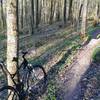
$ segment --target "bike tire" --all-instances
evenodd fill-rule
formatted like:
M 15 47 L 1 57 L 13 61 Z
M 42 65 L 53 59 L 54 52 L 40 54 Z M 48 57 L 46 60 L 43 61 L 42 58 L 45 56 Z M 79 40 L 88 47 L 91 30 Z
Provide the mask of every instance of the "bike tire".
M 44 69 L 41 65 L 33 65 L 31 68 L 31 69 L 28 74 L 27 79 L 28 79 L 27 82 L 28 87 L 30 87 L 30 88 L 36 85 L 41 81 L 42 81 L 42 86 L 44 82 L 45 84 L 47 77 L 46 73 Z
M 11 94 L 12 94 L 12 99 L 11 100 L 19 100 L 19 96 L 16 89 L 13 87 L 12 86 L 4 86 L 4 87 L 0 88 L 0 100 L 8 100 L 9 97 L 10 97 Z M 14 93 L 12 94 L 12 93 Z M 9 92 L 8 92 L 9 91 Z M 14 94 L 14 95 L 13 94 Z

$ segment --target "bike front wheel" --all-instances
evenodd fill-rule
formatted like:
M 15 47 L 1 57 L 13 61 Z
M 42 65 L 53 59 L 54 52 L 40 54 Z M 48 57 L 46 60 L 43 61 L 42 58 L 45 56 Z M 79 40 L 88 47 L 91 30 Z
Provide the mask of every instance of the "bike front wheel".
M 43 67 L 38 65 L 34 66 L 36 65 L 33 66 L 31 71 L 29 71 L 29 73 L 27 77 L 28 81 L 27 79 L 27 83 L 29 87 L 33 87 L 38 85 L 39 87 L 39 83 L 43 82 L 42 83 L 42 86 L 46 81 L 47 76 L 45 71 Z
M 15 88 L 14 90 L 14 87 L 9 86 L 5 86 L 1 88 L 0 91 L 0 100 L 9 100 L 7 99 L 14 100 L 19 100 L 19 97 L 17 92 Z

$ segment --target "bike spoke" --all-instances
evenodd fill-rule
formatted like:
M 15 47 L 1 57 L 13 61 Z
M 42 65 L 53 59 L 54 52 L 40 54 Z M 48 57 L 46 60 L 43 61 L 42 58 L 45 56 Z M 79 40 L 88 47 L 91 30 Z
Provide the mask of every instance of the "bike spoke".
M 13 91 L 7 91 L 10 92 L 7 97 L 8 98 L 9 98 L 12 92 Z

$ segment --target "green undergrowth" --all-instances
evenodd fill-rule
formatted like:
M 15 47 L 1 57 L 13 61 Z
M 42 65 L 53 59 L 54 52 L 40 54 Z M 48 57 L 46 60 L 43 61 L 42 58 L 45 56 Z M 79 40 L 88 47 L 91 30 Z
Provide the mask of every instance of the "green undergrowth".
M 40 49 L 41 49 L 42 52 L 46 52 L 44 51 L 46 50 L 52 47 L 53 46 L 49 46 L 49 44 L 50 44 L 54 41 L 56 40 L 54 39 L 58 39 L 58 42 L 62 37 L 62 39 L 67 35 L 70 33 L 66 32 L 62 33 L 60 32 L 56 32 L 55 34 L 54 32 L 53 41 L 51 37 L 47 37 L 50 38 L 51 38 L 49 42 L 48 39 L 45 37 L 44 36 L 42 40 L 42 38 L 38 40 L 37 41 L 35 44 L 35 48 Z M 34 46 L 34 42 L 35 40 L 33 39 L 36 39 L 32 36 L 30 36 L 30 38 L 29 36 L 27 40 L 27 38 L 23 39 L 20 39 L 19 44 L 19 49 L 22 50 L 27 50 L 25 49 L 30 48 Z M 0 54 L 3 56 L 5 56 L 5 49 L 7 48 L 4 48 L 0 50 Z M 0 35 L 0 41 L 4 40 L 5 38 L 5 36 L 4 35 Z M 59 35 L 58 36 L 58 34 L 59 34 Z M 45 48 L 46 48 L 46 49 L 45 50 Z
M 100 38 L 100 34 L 98 34 L 97 37 L 98 40 Z
M 94 31 L 98 29 L 100 29 L 100 26 L 95 26 L 97 27 L 91 26 L 87 29 L 87 32 L 90 34 Z
M 82 42 L 79 36 L 80 35 L 75 35 L 71 36 L 72 37 L 66 39 L 66 37 L 64 40 L 57 44 L 52 47 L 48 48 L 48 50 L 40 56 L 33 60 L 31 59 L 29 59 L 32 64 L 41 64 L 43 65 L 48 63 L 48 59 L 50 55 L 50 58 L 52 55 L 52 58 L 60 52 L 63 54 L 62 58 L 53 66 L 52 67 L 50 70 L 53 69 L 56 69 L 52 71 L 54 72 L 51 71 L 51 75 L 50 73 L 47 73 L 49 78 L 48 87 L 46 92 L 46 96 L 43 97 L 43 100 L 57 100 L 57 96 L 56 94 L 59 89 L 59 85 L 58 87 L 56 82 L 56 77 L 57 77 L 59 72 L 63 70 L 67 70 L 65 69 L 65 65 L 70 65 L 73 61 L 74 56 L 79 48 L 81 47 L 81 42 Z M 64 52 L 66 53 L 63 53 Z
M 86 33 L 87 41 L 90 41 L 93 37 L 92 38 L 92 33 L 96 30 L 100 29 L 100 26 L 95 26 L 97 27 L 91 26 L 87 29 L 87 35 Z M 97 37 L 97 39 L 100 38 L 100 33 Z
M 81 46 L 77 44 L 73 46 L 72 47 L 72 48 L 68 50 L 59 62 L 54 66 L 55 68 L 53 69 L 57 70 L 52 73 L 54 74 L 55 72 L 55 77 L 51 78 L 51 80 L 49 80 L 49 84 L 47 90 L 46 97 L 45 95 L 44 100 L 57 100 L 57 98 L 61 98 L 59 99 L 62 100 L 63 96 L 62 98 L 60 95 L 57 95 L 57 92 L 62 90 L 59 89 L 61 88 L 59 84 L 58 85 L 59 81 L 58 83 L 57 80 L 58 75 L 57 77 L 58 73 L 59 73 L 66 70 L 66 63 L 68 65 L 69 63 L 69 65 L 73 62 L 73 58 L 77 51 L 77 49 L 81 48 L 79 47 Z M 51 73 L 50 75 L 52 75 Z
M 56 95 L 55 95 L 57 87 L 55 87 L 57 86 L 53 84 L 56 84 L 55 81 L 51 80 L 48 85 L 47 94 L 47 96 L 43 99 L 46 100 L 56 100 Z
M 4 34 L 0 34 L 0 41 L 4 40 L 5 38 L 6 40 L 6 36 Z
M 74 55 L 75 55 L 77 51 L 81 46 L 82 40 L 81 42 L 80 36 L 75 34 L 76 35 L 73 35 L 67 38 L 64 38 L 63 40 L 58 43 L 56 43 L 56 44 L 45 49 L 39 56 L 34 59 L 33 58 L 27 59 L 31 62 L 29 63 L 36 64 L 46 65 L 49 61 L 50 60 L 49 57 L 51 57 L 51 60 L 54 56 L 55 55 L 59 54 L 60 51 L 63 55 L 59 62 L 56 63 L 56 65 L 52 66 L 51 70 L 52 68 L 56 69 L 52 72 L 54 73 L 52 73 L 47 76 L 51 77 L 52 77 L 52 79 L 50 78 L 49 83 L 48 81 L 48 86 L 46 95 L 43 100 L 57 100 L 56 97 L 57 99 L 56 93 L 58 89 L 59 91 L 59 86 L 57 86 L 56 81 L 55 77 L 56 78 L 58 74 L 58 72 L 59 72 L 63 70 L 66 70 L 65 65 L 70 65 L 73 61 Z M 62 33 L 55 34 L 57 35 L 55 36 L 59 35 L 59 37 L 62 37 L 69 34 L 70 33 L 64 32 Z M 39 45 L 37 42 L 37 47 L 41 47 L 41 46 L 45 48 L 45 43 L 44 46 L 41 42 L 41 40 Z M 31 46 L 32 48 L 32 41 L 30 44 L 28 44 L 29 49 Z M 21 46 L 20 49 L 23 49 L 24 47 L 25 46 Z M 52 74 L 56 74 L 55 75 L 53 78 L 52 76 Z M 65 52 L 64 54 L 62 53 Z M 56 37 L 55 38 L 56 40 Z
M 62 50 L 67 47 L 69 48 L 71 46 L 77 43 L 76 41 L 80 39 L 81 38 L 77 35 L 73 36 L 67 39 L 65 39 L 59 43 L 47 49 L 48 50 L 43 53 L 38 57 L 34 59 L 35 60 L 30 59 L 31 63 L 36 64 L 42 64 L 43 65 L 47 63 L 48 62 L 48 58 L 51 54 L 52 58 L 54 54 L 55 55 Z M 46 54 L 47 52 L 47 56 Z M 44 56 L 43 57 L 43 55 L 44 55 Z
M 90 41 L 92 39 L 92 35 L 90 34 L 86 34 L 87 40 L 88 41 Z
M 96 48 L 93 53 L 92 57 L 94 62 L 100 63 L 100 46 Z
M 50 73 L 47 73 L 49 78 L 48 81 L 49 79 L 48 85 L 46 96 L 43 97 L 43 100 L 55 100 L 57 99 L 56 94 L 58 89 L 59 91 L 59 86 L 57 86 L 56 79 L 57 75 L 58 77 L 58 72 L 63 71 L 61 70 L 65 70 L 65 66 L 66 64 L 69 65 L 72 63 L 73 57 L 76 53 L 77 51 L 81 46 L 82 40 L 81 42 L 80 36 L 75 34 L 76 35 L 73 35 L 68 38 L 63 39 L 62 41 L 51 47 L 50 47 L 43 53 L 38 57 L 36 57 L 33 61 L 32 57 L 30 60 L 29 58 L 30 63 L 35 64 L 39 64 L 44 65 L 48 64 L 48 63 L 50 59 L 49 60 L 49 56 L 52 60 L 55 55 L 59 56 L 61 55 L 58 55 L 60 51 L 61 54 L 63 54 L 62 58 L 53 66 L 50 68 L 52 69 L 48 68 L 51 70 L 56 69 L 54 71 L 54 72 L 51 71 L 51 75 Z M 66 53 L 63 53 L 64 52 Z

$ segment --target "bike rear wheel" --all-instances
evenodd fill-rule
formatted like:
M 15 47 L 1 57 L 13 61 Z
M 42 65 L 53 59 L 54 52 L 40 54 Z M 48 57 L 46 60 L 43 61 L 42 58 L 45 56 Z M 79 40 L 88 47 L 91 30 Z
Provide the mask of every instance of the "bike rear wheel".
M 47 77 L 46 74 L 46 73 L 43 67 L 38 65 L 36 66 L 38 67 L 34 66 L 33 67 L 31 71 L 30 71 L 27 77 L 28 81 L 27 79 L 27 84 L 29 88 L 36 86 L 40 86 L 38 84 L 42 82 L 42 86 L 45 82 Z
M 17 92 L 16 89 L 12 88 L 14 87 L 9 86 L 5 86 L 1 88 L 0 91 L 0 100 L 8 100 L 8 98 L 13 98 L 11 99 L 9 100 L 19 100 L 19 97 Z

